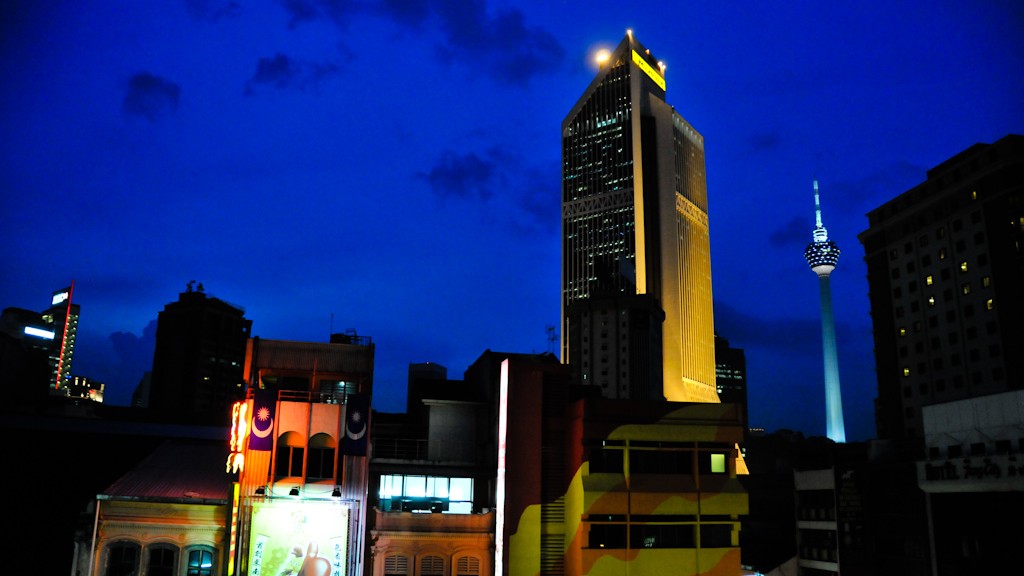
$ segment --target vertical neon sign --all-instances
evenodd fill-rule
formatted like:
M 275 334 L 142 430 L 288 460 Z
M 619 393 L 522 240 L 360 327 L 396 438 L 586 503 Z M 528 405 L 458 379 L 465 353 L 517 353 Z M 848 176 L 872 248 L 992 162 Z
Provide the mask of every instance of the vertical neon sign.
M 67 336 L 69 328 L 68 323 L 69 323 L 74 285 L 73 279 L 70 287 L 66 289 L 66 296 L 64 299 L 66 302 L 64 317 L 64 327 L 62 337 L 60 352 L 58 357 L 56 381 L 55 382 L 55 389 L 59 389 L 61 383 L 64 359 L 66 351 L 67 340 Z M 54 295 L 53 304 L 59 303 L 59 295 Z
M 503 556 L 504 534 L 505 504 L 506 448 L 507 428 L 508 391 L 509 369 L 509 359 L 506 358 L 501 364 L 499 394 L 498 449 L 498 460 L 496 486 L 496 512 L 495 549 L 495 576 L 503 576 Z

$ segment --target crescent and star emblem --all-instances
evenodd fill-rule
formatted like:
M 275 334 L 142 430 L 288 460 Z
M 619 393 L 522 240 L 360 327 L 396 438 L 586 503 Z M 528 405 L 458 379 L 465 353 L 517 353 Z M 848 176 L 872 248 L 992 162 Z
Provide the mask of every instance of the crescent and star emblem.
M 360 440 L 365 435 L 367 428 L 364 422 L 361 429 L 358 433 L 352 431 L 351 424 L 358 424 L 362 422 L 362 413 L 354 410 L 349 419 L 349 423 L 346 426 L 346 436 L 352 440 Z
M 270 410 L 264 406 L 258 409 L 254 415 L 252 423 L 252 427 L 253 435 L 259 438 L 266 438 L 271 432 L 273 428 L 273 419 L 270 418 Z M 261 429 L 257 422 L 268 421 L 266 428 Z

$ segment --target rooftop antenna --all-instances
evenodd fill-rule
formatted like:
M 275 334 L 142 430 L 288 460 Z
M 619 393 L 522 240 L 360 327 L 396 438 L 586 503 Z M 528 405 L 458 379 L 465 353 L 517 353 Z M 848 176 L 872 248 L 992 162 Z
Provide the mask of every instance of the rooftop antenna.
M 549 325 L 546 327 L 547 337 L 547 353 L 554 353 L 554 343 L 558 340 L 558 336 L 555 332 L 555 325 Z

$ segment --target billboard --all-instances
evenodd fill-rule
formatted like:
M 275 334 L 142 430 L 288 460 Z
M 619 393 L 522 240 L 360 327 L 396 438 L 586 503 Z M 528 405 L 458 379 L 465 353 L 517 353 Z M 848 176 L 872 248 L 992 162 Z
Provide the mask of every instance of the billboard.
M 348 564 L 349 507 L 338 503 L 323 503 L 295 500 L 269 500 L 253 503 L 248 569 L 249 576 L 279 576 L 286 574 L 301 576 L 345 576 Z

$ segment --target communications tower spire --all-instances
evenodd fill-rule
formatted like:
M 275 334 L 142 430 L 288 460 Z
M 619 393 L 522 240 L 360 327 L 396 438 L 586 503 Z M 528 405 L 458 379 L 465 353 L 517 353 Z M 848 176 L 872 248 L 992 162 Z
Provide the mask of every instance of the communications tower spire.
M 820 201 L 817 178 L 813 182 L 816 215 L 812 241 L 805 250 L 805 257 L 809 265 L 818 277 L 820 286 L 826 409 L 826 436 L 836 442 L 846 442 L 842 407 L 834 322 L 830 289 L 830 275 L 836 266 L 841 251 L 834 241 L 828 239 L 828 233 L 822 222 Z

